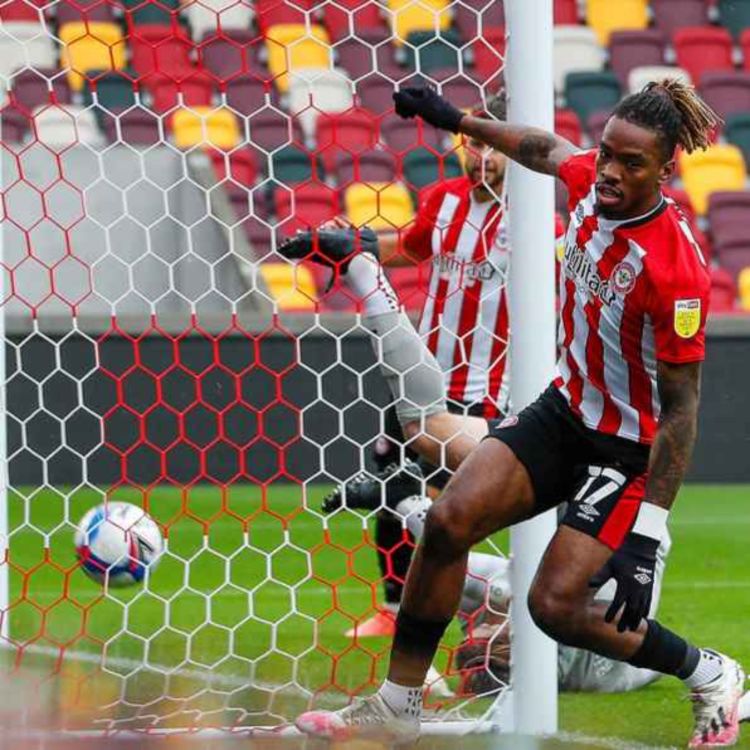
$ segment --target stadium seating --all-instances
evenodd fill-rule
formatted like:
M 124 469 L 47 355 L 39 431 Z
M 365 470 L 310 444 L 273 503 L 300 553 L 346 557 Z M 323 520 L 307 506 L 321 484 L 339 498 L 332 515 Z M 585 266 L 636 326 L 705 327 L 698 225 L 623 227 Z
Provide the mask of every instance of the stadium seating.
M 9 0 L 0 5 L 0 18 L 3 22 L 3 25 L 8 22 L 22 22 L 27 21 L 34 22 L 40 19 L 41 8 L 49 4 L 43 0 Z
M 135 74 L 133 70 L 123 69 L 119 71 L 104 72 L 100 77 L 90 70 L 83 92 L 83 102 L 87 107 L 96 102 L 94 112 L 98 122 L 102 126 L 106 115 L 120 113 L 136 104 L 135 92 L 133 83 Z
M 393 93 L 396 90 L 392 81 L 378 74 L 373 74 L 367 76 L 356 83 L 356 92 L 361 102 L 362 106 L 376 114 L 380 114 L 393 109 Z
M 0 77 L 9 78 L 15 70 L 26 67 L 37 69 L 55 67 L 57 60 L 57 52 L 46 29 L 42 24 L 32 21 L 3 21 L 0 25 Z
M 656 27 L 662 31 L 667 39 L 671 39 L 679 28 L 705 26 L 708 22 L 708 3 L 704 0 L 651 0 L 651 7 Z
M 272 94 L 273 90 L 269 90 L 263 82 L 249 75 L 230 80 L 225 87 L 224 98 L 227 105 L 241 115 L 250 115 L 258 111 L 265 105 L 267 93 L 273 100 Z
M 579 21 L 579 16 L 577 0 L 554 0 L 554 25 L 576 25 Z
M 304 134 L 308 141 L 312 141 L 315 131 L 316 121 L 322 112 L 340 112 L 349 109 L 353 104 L 352 83 L 342 69 L 309 69 L 299 70 L 289 76 L 290 82 L 288 97 L 288 111 L 299 120 Z
M 387 269 L 389 280 L 397 294 L 400 302 L 409 311 L 420 313 L 424 309 L 428 288 L 428 275 L 424 267 L 416 266 L 395 267 Z
M 72 90 L 78 92 L 83 88 L 85 76 L 89 71 L 97 71 L 119 69 L 125 67 L 126 55 L 126 44 L 119 27 L 115 23 L 97 22 L 74 22 L 66 24 L 59 29 L 59 36 L 64 45 L 61 63 L 63 68 L 68 68 L 68 81 Z
M 2 138 L 4 144 L 17 143 L 21 143 L 24 139 L 31 126 L 31 112 L 27 110 L 21 110 L 16 107 L 10 106 L 4 106 L 1 113 L 2 129 Z
M 703 27 L 701 28 L 682 28 L 676 31 L 673 38 L 678 65 L 688 71 L 693 81 L 698 82 L 706 71 L 732 70 L 734 66 L 732 55 L 732 38 L 728 31 L 721 28 Z
M 129 41 L 131 53 L 131 64 L 142 79 L 151 76 L 168 76 L 176 81 L 192 74 L 194 70 L 191 59 L 194 44 L 185 30 L 176 25 L 141 24 L 133 28 L 129 35 Z M 149 80 L 143 81 L 148 84 Z
M 271 27 L 279 25 L 304 25 L 306 21 L 305 11 L 310 9 L 311 5 L 310 0 L 263 0 L 256 0 L 254 4 L 257 26 L 260 33 L 266 35 Z
M 609 43 L 610 34 L 614 31 L 628 29 L 643 29 L 647 27 L 649 18 L 648 11 L 648 0 L 607 0 L 587 0 L 586 11 L 586 19 L 588 24 L 596 33 L 600 43 L 605 46 Z
M 308 152 L 296 145 L 291 144 L 282 148 L 270 155 L 269 159 L 271 163 L 273 179 L 288 186 L 307 181 L 318 177 L 321 171 Z
M 660 65 L 661 66 L 640 66 L 631 70 L 628 80 L 628 90 L 632 93 L 636 93 L 641 90 L 647 83 L 664 78 L 679 78 L 687 83 L 693 82 L 689 73 L 681 67 Z
M 384 183 L 396 179 L 398 165 L 396 157 L 388 151 L 377 149 L 368 149 L 355 154 L 342 153 L 338 156 L 334 168 L 334 174 L 339 185 L 346 186 L 355 182 Z
M 404 179 L 411 189 L 417 191 L 425 186 L 434 184 L 441 181 L 461 176 L 463 172 L 458 158 L 455 153 L 450 153 L 443 156 L 438 156 L 428 149 L 422 147 L 409 151 L 403 158 L 403 167 Z
M 721 25 L 728 29 L 735 39 L 739 39 L 742 32 L 746 29 L 750 27 L 750 0 L 718 0 L 718 6 L 719 18 Z
M 303 264 L 292 264 L 284 262 L 264 262 L 259 265 L 260 274 L 264 284 L 274 302 L 278 305 L 279 309 L 285 311 L 311 311 L 315 309 L 317 292 L 314 276 L 308 267 Z
M 555 123 L 554 127 L 555 133 L 568 140 L 576 145 L 581 146 L 583 139 L 583 133 L 580 121 L 577 114 L 573 110 L 561 109 L 555 110 Z
M 735 191 L 714 192 L 710 195 L 708 205 L 708 217 L 711 231 L 712 239 L 715 244 L 720 244 L 734 239 L 748 236 L 748 227 L 750 223 L 750 192 L 745 190 Z
M 42 106 L 33 111 L 33 116 L 36 140 L 48 146 L 51 150 L 56 151 L 83 144 L 98 148 L 104 144 L 104 138 L 97 125 L 93 112 L 78 105 L 71 104 L 63 106 Z
M 737 237 L 714 245 L 715 256 L 719 262 L 721 267 L 731 274 L 732 278 L 736 280 L 743 269 L 750 267 L 750 238 L 745 237 Z
M 223 30 L 220 34 L 209 32 L 203 36 L 196 50 L 199 56 L 201 66 L 222 82 L 252 77 L 258 80 L 270 79 L 270 74 L 261 65 L 258 58 L 260 49 L 265 47 L 261 39 L 251 30 Z
M 459 108 L 470 109 L 480 104 L 482 100 L 481 89 L 478 83 L 466 77 L 455 77 L 450 80 L 444 82 L 440 84 L 440 88 L 441 94 L 447 98 L 453 104 Z
M 495 83 L 494 79 L 503 67 L 506 45 L 506 33 L 503 27 L 490 27 L 483 30 L 482 35 L 474 39 L 471 50 L 474 57 L 474 67 L 477 78 L 485 84 L 491 81 Z
M 115 21 L 112 5 L 100 0 L 60 0 L 55 5 L 55 20 L 59 26 L 72 22 L 83 22 L 87 21 L 102 22 L 111 22 Z
M 71 92 L 66 77 L 57 70 L 51 69 L 27 69 L 16 73 L 13 79 L 13 85 L 12 89 L 13 99 L 20 107 L 30 112 L 36 107 L 51 101 L 51 93 L 54 92 L 55 101 L 65 104 L 71 102 Z
M 247 217 L 242 223 L 242 228 L 245 234 L 246 239 L 250 245 L 251 257 L 255 260 L 260 260 L 269 256 L 274 247 L 274 241 L 275 233 L 268 223 L 262 219 L 258 218 L 256 208 L 256 215 Z
M 228 180 L 240 186 L 253 187 L 258 177 L 258 169 L 254 153 L 250 148 L 242 148 L 229 153 L 215 149 L 208 150 L 213 166 L 217 182 Z
M 750 70 L 750 28 L 741 33 L 740 38 L 740 45 L 742 52 L 743 64 L 744 70 Z
M 326 4 L 324 10 L 324 24 L 333 42 L 346 38 L 351 33 L 356 33 L 359 37 L 363 31 L 379 29 L 384 38 L 386 32 L 386 28 L 381 6 L 373 0 L 336 0 L 336 2 Z
M 744 112 L 731 115 L 727 118 L 724 129 L 724 136 L 730 143 L 740 148 L 745 158 L 746 164 L 750 165 L 750 112 Z
M 568 73 L 584 71 L 599 71 L 603 69 L 605 60 L 605 54 L 598 42 L 595 33 L 589 28 L 582 26 L 559 26 L 554 28 L 553 67 L 556 91 L 561 92 L 565 89 L 565 80 Z
M 750 312 L 750 266 L 741 269 L 738 275 L 739 302 L 741 310 Z
M 377 62 L 377 72 L 387 76 L 393 71 L 393 78 L 401 78 L 403 71 L 396 61 L 395 56 L 395 49 L 393 45 L 385 41 L 387 37 L 381 29 L 367 29 L 357 33 L 357 36 L 344 39 L 336 43 L 333 48 L 336 64 L 347 71 L 351 80 L 357 80 L 375 71 L 373 60 L 373 49 L 375 53 L 375 58 Z
M 221 29 L 222 33 L 233 30 L 249 30 L 254 18 L 254 3 L 244 0 L 195 0 L 182 6 L 182 12 L 187 15 L 192 31 L 193 38 L 199 38 L 209 33 L 216 33 L 217 29 Z
M 213 96 L 213 87 L 211 78 L 201 71 L 195 71 L 178 79 L 167 76 L 150 76 L 148 80 L 149 88 L 153 94 L 152 107 L 156 112 L 163 113 L 170 112 L 179 106 L 192 107 L 208 107 L 212 104 Z
M 141 25 L 171 25 L 179 21 L 179 14 L 180 4 L 179 0 L 150 0 L 146 3 L 141 0 L 122 0 L 125 8 L 125 18 L 129 28 Z
M 347 218 L 356 227 L 369 226 L 376 230 L 391 230 L 403 228 L 412 221 L 414 213 L 408 191 L 405 186 L 399 183 L 377 183 L 373 184 L 357 184 L 349 186 L 344 192 L 344 200 Z
M 325 185 L 314 182 L 307 182 L 290 189 L 286 188 L 277 188 L 274 193 L 275 203 L 275 213 L 279 231 L 284 236 L 292 235 L 298 230 L 303 230 L 317 227 L 322 223 L 330 220 L 339 215 L 340 211 L 337 191 Z
M 504 2 L 488 1 L 482 3 L 459 3 L 453 2 L 452 11 L 454 15 L 453 26 L 463 40 L 474 40 L 480 33 L 480 29 L 485 30 L 489 28 L 503 28 L 505 25 Z
M 690 154 L 685 153 L 681 154 L 679 161 L 684 186 L 698 215 L 706 214 L 708 207 L 708 197 L 713 192 L 721 190 L 740 190 L 744 188 L 746 176 L 745 163 L 740 149 L 731 145 L 714 145 L 705 151 L 699 150 Z
M 146 147 L 165 142 L 166 138 L 160 126 L 161 120 L 151 111 L 139 107 L 120 114 L 116 117 L 105 118 L 103 124 L 108 143 L 120 141 L 136 147 Z
M 280 24 L 271 26 L 266 33 L 266 44 L 268 56 L 268 67 L 280 92 L 287 92 L 289 85 L 288 73 L 297 70 L 307 68 L 325 69 L 331 67 L 331 54 L 330 41 L 324 27 L 313 23 L 308 30 L 304 24 Z
M 750 110 L 750 72 L 728 71 L 724 72 L 705 72 L 700 83 L 700 93 L 709 105 L 715 109 L 723 118 L 736 113 Z
M 727 271 L 721 268 L 715 267 L 710 268 L 711 277 L 710 300 L 710 311 L 713 313 L 726 313 L 731 312 L 735 309 L 736 297 L 736 287 L 732 275 Z
M 300 144 L 305 141 L 298 121 L 276 107 L 267 106 L 248 116 L 249 134 L 250 140 L 254 146 L 264 152 L 269 153 L 292 142 Z
M 210 146 L 217 149 L 229 150 L 237 146 L 240 141 L 240 132 L 237 120 L 233 113 L 225 109 L 218 109 L 206 106 L 196 106 L 188 109 L 177 109 L 172 116 L 172 125 L 175 145 L 181 149 L 188 149 L 198 146 Z
M 326 172 L 333 172 L 339 153 L 357 153 L 374 147 L 378 141 L 378 131 L 377 120 L 365 109 L 350 109 L 340 113 L 322 113 L 316 123 L 316 151 L 320 156 Z
M 425 31 L 417 31 L 410 33 L 404 46 L 406 67 L 425 73 L 442 68 L 452 68 L 455 72 L 460 66 L 460 57 L 461 39 L 456 31 L 448 29 L 436 35 L 433 30 Z
M 418 146 L 427 146 L 436 150 L 441 150 L 443 134 L 435 128 L 425 123 L 419 118 L 405 120 L 395 115 L 383 119 L 381 127 L 382 138 L 391 150 L 398 153 L 404 153 Z
M 394 44 L 401 45 L 406 41 L 410 33 L 417 31 L 434 31 L 436 27 L 441 30 L 447 30 L 451 24 L 452 16 L 448 0 L 387 0 L 392 26 Z
M 567 107 L 575 111 L 583 122 L 587 121 L 592 114 L 602 111 L 610 111 L 621 98 L 621 88 L 616 75 L 609 71 L 602 72 L 573 72 L 566 75 L 565 96 Z
M 661 65 L 664 61 L 665 38 L 659 30 L 653 29 L 634 31 L 616 31 L 611 34 L 609 49 L 610 56 L 609 63 L 611 68 L 617 75 L 623 87 L 627 86 L 630 74 L 633 69 L 647 65 Z

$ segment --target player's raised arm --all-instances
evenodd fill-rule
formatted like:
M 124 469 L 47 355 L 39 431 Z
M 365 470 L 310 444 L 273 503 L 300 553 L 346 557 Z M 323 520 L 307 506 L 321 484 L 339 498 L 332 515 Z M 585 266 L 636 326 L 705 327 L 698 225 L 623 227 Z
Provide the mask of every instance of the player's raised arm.
M 405 118 L 411 118 L 417 115 L 434 126 L 456 133 L 460 132 L 489 145 L 505 154 L 513 160 L 534 171 L 557 176 L 560 165 L 570 156 L 580 150 L 573 143 L 553 133 L 537 128 L 486 119 L 465 114 L 430 88 L 405 87 L 393 94 L 396 113 Z

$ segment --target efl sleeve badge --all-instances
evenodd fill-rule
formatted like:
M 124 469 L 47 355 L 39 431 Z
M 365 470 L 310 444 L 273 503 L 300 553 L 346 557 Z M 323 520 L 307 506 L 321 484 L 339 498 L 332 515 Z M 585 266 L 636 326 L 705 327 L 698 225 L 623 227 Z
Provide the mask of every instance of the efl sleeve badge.
M 687 299 L 685 300 L 676 300 L 674 304 L 674 329 L 679 337 L 687 339 L 692 337 L 700 330 L 701 316 L 701 299 Z

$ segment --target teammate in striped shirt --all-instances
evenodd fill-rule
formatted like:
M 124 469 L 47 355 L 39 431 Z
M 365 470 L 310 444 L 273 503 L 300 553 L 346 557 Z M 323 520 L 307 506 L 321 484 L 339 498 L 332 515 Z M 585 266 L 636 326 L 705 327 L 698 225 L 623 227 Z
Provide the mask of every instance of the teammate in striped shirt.
M 570 193 L 571 219 L 560 278 L 559 375 L 549 389 L 520 414 L 492 425 L 488 436 L 463 461 L 445 491 L 428 512 L 424 535 L 411 564 L 396 627 L 388 677 L 377 693 L 337 712 L 313 711 L 298 717 L 297 727 L 310 734 L 327 737 L 381 734 L 400 742 L 418 736 L 424 678 L 442 636 L 460 601 L 470 547 L 490 534 L 568 500 L 569 507 L 544 556 L 529 595 L 529 607 L 537 625 L 560 642 L 684 680 L 692 695 L 695 724 L 689 747 L 730 746 L 739 736 L 738 707 L 745 676 L 737 661 L 711 650 L 696 647 L 647 616 L 652 595 L 657 547 L 689 461 L 695 439 L 709 282 L 705 262 L 676 206 L 665 199 L 660 188 L 672 178 L 678 145 L 689 152 L 707 146 L 718 119 L 689 85 L 666 79 L 624 99 L 614 110 L 595 153 L 581 153 L 566 140 L 545 131 L 467 116 L 429 89 L 406 88 L 394 95 L 397 112 L 487 142 L 528 168 L 562 178 Z M 426 395 L 418 403 L 428 414 L 413 412 L 415 443 L 426 432 L 423 450 L 454 460 L 459 436 L 439 400 Z M 372 301 L 367 310 L 366 326 L 379 337 L 385 366 L 407 364 L 403 351 L 396 356 L 402 323 L 386 300 Z M 591 582 L 605 566 L 617 585 L 615 599 L 608 608 L 591 599 Z M 400 412 L 405 423 L 410 413 L 407 403 Z M 351 283 L 362 286 L 364 275 Z M 402 371 L 407 378 L 415 364 Z

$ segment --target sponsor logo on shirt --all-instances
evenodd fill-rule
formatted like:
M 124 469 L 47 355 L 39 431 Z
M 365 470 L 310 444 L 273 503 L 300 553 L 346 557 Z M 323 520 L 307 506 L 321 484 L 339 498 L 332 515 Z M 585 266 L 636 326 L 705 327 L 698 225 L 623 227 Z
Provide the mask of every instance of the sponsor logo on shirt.
M 674 304 L 674 329 L 678 336 L 685 339 L 692 338 L 698 331 L 700 327 L 701 317 L 701 299 L 685 299 L 683 300 L 676 300 Z
M 576 286 L 590 295 L 597 297 L 607 306 L 611 305 L 615 300 L 617 295 L 610 280 L 605 280 L 600 276 L 595 262 L 582 250 L 575 243 L 567 243 L 564 254 L 563 265 L 565 276 L 575 282 Z
M 488 259 L 480 262 L 467 262 L 457 258 L 451 254 L 443 254 L 433 257 L 433 262 L 436 272 L 445 278 L 455 274 L 461 274 L 466 286 L 470 286 L 476 281 L 486 281 L 492 278 L 498 271 Z

